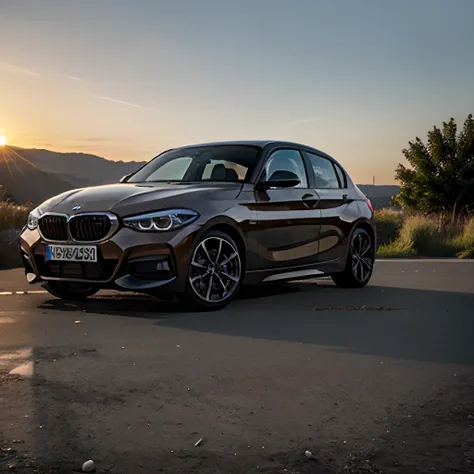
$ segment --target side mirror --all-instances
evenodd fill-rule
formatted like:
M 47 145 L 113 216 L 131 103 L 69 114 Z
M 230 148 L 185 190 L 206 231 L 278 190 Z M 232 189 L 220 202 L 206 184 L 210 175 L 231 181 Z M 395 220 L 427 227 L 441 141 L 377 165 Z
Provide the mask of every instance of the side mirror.
M 133 174 L 129 174 L 124 176 L 120 179 L 120 183 L 123 183 L 128 181 L 128 180 L 132 175 Z
M 275 187 L 276 188 L 289 188 L 298 186 L 300 184 L 300 180 L 296 174 L 291 171 L 275 171 L 267 181 L 262 181 L 256 184 L 256 190 L 264 190 Z

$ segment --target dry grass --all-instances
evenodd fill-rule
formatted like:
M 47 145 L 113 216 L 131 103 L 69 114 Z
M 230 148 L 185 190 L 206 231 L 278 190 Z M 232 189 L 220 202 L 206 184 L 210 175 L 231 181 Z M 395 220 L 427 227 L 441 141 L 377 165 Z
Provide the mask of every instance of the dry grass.
M 460 250 L 458 256 L 461 258 L 474 258 L 474 218 L 470 218 L 466 223 L 464 227 L 463 231 L 458 237 L 454 239 L 454 243 Z
M 378 233 L 382 232 L 381 244 L 378 250 L 378 256 L 390 258 L 417 256 L 432 257 L 447 257 L 474 258 L 474 218 L 457 220 L 453 222 L 448 216 L 442 215 L 429 216 L 413 215 L 405 215 L 384 210 L 376 213 L 376 222 Z
M 20 206 L 16 205 L 6 202 L 0 202 L 0 231 L 12 229 L 21 229 L 25 225 L 30 208 L 26 206 Z
M 375 212 L 375 218 L 377 229 L 377 240 L 379 245 L 383 245 L 388 244 L 394 240 L 395 240 L 402 225 L 405 217 L 403 213 L 387 209 L 382 209 Z

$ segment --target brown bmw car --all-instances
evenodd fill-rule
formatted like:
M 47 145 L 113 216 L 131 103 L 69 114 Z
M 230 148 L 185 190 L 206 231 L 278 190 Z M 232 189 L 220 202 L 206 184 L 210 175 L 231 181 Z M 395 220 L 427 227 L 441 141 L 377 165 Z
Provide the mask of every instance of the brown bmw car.
M 375 233 L 371 203 L 352 181 L 339 163 L 325 153 L 304 145 L 275 141 L 249 141 L 218 143 L 188 146 L 164 152 L 134 173 L 123 178 L 120 183 L 73 190 L 50 199 L 31 212 L 21 238 L 21 251 L 28 279 L 31 283 L 41 281 L 52 295 L 66 299 L 86 298 L 103 288 L 150 293 L 157 295 L 161 292 L 173 293 L 182 301 L 202 308 L 220 308 L 229 303 L 241 285 L 265 283 L 329 275 L 340 287 L 363 287 L 372 275 L 375 251 Z

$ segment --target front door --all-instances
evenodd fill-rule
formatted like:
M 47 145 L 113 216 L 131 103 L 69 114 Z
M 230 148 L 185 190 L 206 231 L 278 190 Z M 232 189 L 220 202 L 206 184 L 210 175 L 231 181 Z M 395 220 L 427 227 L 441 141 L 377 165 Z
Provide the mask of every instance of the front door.
M 306 169 L 300 151 L 295 149 L 278 149 L 271 154 L 258 181 L 270 180 L 273 174 L 278 171 L 290 171 L 298 176 L 301 184 L 292 188 L 272 188 L 265 190 L 256 190 L 255 195 L 257 215 L 257 222 L 255 235 L 259 257 L 259 269 L 264 270 L 283 269 L 313 264 L 317 262 L 319 232 L 321 211 L 318 207 L 319 197 L 317 191 L 310 189 Z

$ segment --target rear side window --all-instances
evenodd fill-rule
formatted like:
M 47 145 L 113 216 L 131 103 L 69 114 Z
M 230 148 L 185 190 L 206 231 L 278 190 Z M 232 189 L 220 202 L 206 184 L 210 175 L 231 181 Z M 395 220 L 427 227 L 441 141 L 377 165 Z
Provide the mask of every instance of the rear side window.
M 341 167 L 339 166 L 335 163 L 333 163 L 334 167 L 339 178 L 341 188 L 347 188 L 347 182 L 345 174 Z
M 307 156 L 309 157 L 310 161 L 314 174 L 315 184 L 315 188 L 324 189 L 336 189 L 340 188 L 339 179 L 332 161 L 312 153 L 306 152 Z

